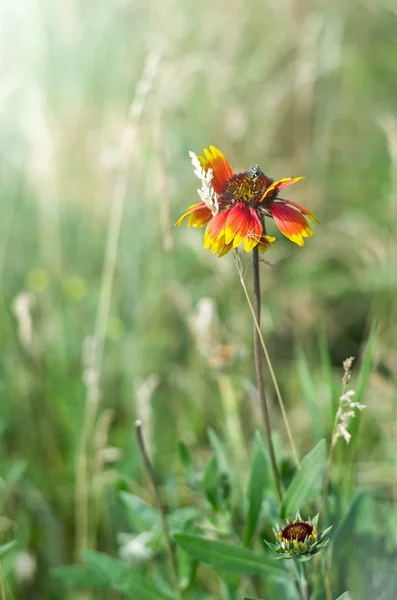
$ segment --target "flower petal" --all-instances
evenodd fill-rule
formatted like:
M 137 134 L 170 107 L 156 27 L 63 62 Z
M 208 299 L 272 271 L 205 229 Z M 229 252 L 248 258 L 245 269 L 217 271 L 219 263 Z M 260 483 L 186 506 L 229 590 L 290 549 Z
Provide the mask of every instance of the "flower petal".
M 274 201 L 269 204 L 269 210 L 280 232 L 293 242 L 300 246 L 304 246 L 304 239 L 314 234 L 313 230 L 303 214 L 291 206 L 285 203 L 275 202 Z
M 271 236 L 263 235 L 260 239 L 258 243 L 258 248 L 261 253 L 264 254 L 269 246 L 273 246 L 273 242 L 277 239 L 276 238 Z
M 276 190 L 280 190 L 293 184 L 305 178 L 303 177 L 297 177 L 293 178 L 286 178 L 279 180 L 274 181 L 267 189 L 261 199 L 261 202 L 265 200 L 272 192 Z
M 219 251 L 218 258 L 219 258 L 226 255 L 227 254 L 232 250 L 233 246 L 232 244 L 223 244 L 219 247 Z
M 312 213 L 297 203 L 294 202 L 290 200 L 286 200 L 279 198 L 275 202 L 280 202 L 292 206 L 298 210 L 303 214 L 313 221 L 314 223 L 319 224 L 319 221 L 317 217 Z
M 241 202 L 233 207 L 229 212 L 224 232 L 224 244 L 232 244 L 235 249 L 244 239 L 244 248 L 246 252 L 250 251 L 257 245 L 262 234 L 262 224 L 254 209 L 245 205 Z
M 211 246 L 217 246 L 217 249 L 221 243 L 223 243 L 225 228 L 225 226 L 230 210 L 228 209 L 217 214 L 212 218 L 207 227 L 204 236 L 204 247 L 207 248 Z
M 251 251 L 260 241 L 262 236 L 263 227 L 261 222 L 257 214 L 254 209 L 250 207 L 249 210 L 251 214 L 251 219 L 247 236 L 244 240 L 244 251 L 247 252 Z
M 250 220 L 250 215 L 244 203 L 239 202 L 230 210 L 226 224 L 225 231 L 225 244 L 233 243 L 236 238 L 237 242 L 236 247 L 247 234 Z
M 222 152 L 214 146 L 210 146 L 209 150 L 204 148 L 204 157 L 198 156 L 201 166 L 207 171 L 210 167 L 213 171 L 212 186 L 217 194 L 221 194 L 226 183 L 234 174 L 233 170 Z
M 189 216 L 188 227 L 195 227 L 197 228 L 202 227 L 212 218 L 212 213 L 210 209 L 206 206 L 204 202 L 199 202 L 188 207 L 187 211 L 176 221 L 175 225 L 180 226 L 185 219 Z

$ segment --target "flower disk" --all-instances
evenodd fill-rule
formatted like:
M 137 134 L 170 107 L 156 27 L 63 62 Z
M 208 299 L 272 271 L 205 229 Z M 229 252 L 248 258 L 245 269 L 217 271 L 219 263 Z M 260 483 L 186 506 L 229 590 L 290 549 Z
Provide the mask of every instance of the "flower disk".
M 299 542 L 305 542 L 306 537 L 310 536 L 313 532 L 313 527 L 310 523 L 306 522 L 298 522 L 287 525 L 282 531 L 280 536 L 283 540 L 290 541 L 296 540 Z
M 234 175 L 231 179 L 227 181 L 220 196 L 220 202 L 226 206 L 232 206 L 240 202 L 242 202 L 247 205 L 257 208 L 267 189 L 273 182 L 273 180 L 267 177 L 262 173 L 255 177 L 254 177 L 248 172 L 238 174 Z M 274 198 L 277 194 L 277 190 L 274 190 L 272 194 Z

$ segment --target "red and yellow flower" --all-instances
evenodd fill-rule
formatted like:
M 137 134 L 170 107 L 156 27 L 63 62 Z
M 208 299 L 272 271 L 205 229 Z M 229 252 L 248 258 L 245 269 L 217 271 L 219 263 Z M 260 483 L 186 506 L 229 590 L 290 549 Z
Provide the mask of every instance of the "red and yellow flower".
M 304 239 L 313 235 L 313 230 L 308 220 L 318 223 L 317 218 L 309 211 L 293 201 L 280 198 L 278 192 L 304 178 L 300 177 L 279 179 L 275 181 L 263 173 L 258 165 L 253 166 L 250 171 L 235 174 L 221 151 L 212 146 L 204 151 L 204 157 L 191 154 L 196 175 L 202 180 L 202 188 L 198 191 L 202 202 L 191 205 L 175 224 L 179 226 L 187 218 L 189 227 L 202 227 L 207 224 L 204 237 L 204 246 L 211 249 L 212 253 L 219 252 L 219 258 L 243 243 L 247 253 L 257 246 L 262 253 L 276 239 L 267 235 L 264 224 L 264 217 L 272 217 L 279 231 L 289 239 L 300 246 L 304 246 Z

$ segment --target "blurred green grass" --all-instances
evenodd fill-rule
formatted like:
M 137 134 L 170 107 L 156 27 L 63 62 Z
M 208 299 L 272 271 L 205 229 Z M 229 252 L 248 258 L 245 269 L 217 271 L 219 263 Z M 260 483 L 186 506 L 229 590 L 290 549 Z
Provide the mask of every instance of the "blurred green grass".
M 176 457 L 177 434 L 200 453 L 206 453 L 206 426 L 222 427 L 223 411 L 216 372 L 209 364 L 191 320 L 204 297 L 213 299 L 217 325 L 210 333 L 223 344 L 235 344 L 237 358 L 226 369 L 232 381 L 247 443 L 257 420 L 252 392 L 251 322 L 232 259 L 217 259 L 202 249 L 202 232 L 171 227 L 173 222 L 196 197 L 196 184 L 187 154 L 214 143 L 223 150 L 236 170 L 258 163 L 273 177 L 306 175 L 292 196 L 319 216 L 321 224 L 302 250 L 278 236 L 278 248 L 265 254 L 272 267 L 263 267 L 263 329 L 289 410 L 299 446 L 307 451 L 316 437 L 302 402 L 307 393 L 299 376 L 297 356 L 304 352 L 316 387 L 312 396 L 319 406 L 327 391 L 320 365 L 318 335 L 325 335 L 329 346 L 331 379 L 337 380 L 342 360 L 349 355 L 360 357 L 372 325 L 378 328 L 375 363 L 367 391 L 365 460 L 374 464 L 372 480 L 364 463 L 361 472 L 368 486 L 387 486 L 392 451 L 390 447 L 396 368 L 396 243 L 397 87 L 396 7 L 390 2 L 279 2 L 167 2 L 115 0 L 98 2 L 39 2 L 1 3 L 3 54 L 0 93 L 0 273 L 1 277 L 0 352 L 0 466 L 5 539 L 17 535 L 20 558 L 28 551 L 37 565 L 32 579 L 11 563 L 8 584 L 17 598 L 58 598 L 60 591 L 48 575 L 49 567 L 74 560 L 76 463 L 83 425 L 86 392 L 82 376 L 83 341 L 94 333 L 106 239 L 120 163 L 120 147 L 129 109 L 148 54 L 159 53 L 159 67 L 148 94 L 132 151 L 104 355 L 99 413 L 112 410 L 106 445 L 120 447 L 123 456 L 116 465 L 105 466 L 95 487 L 96 521 L 92 537 L 95 548 L 116 552 L 116 533 L 126 526 L 112 490 L 121 477 L 140 482 L 140 466 L 131 430 L 139 405 L 144 408 L 156 466 L 163 475 Z M 27 292 L 31 310 L 15 317 L 15 298 Z M 151 396 L 143 384 L 153 374 L 158 382 Z M 33 328 L 26 341 L 20 331 L 27 320 Z M 274 404 L 275 423 L 281 423 Z

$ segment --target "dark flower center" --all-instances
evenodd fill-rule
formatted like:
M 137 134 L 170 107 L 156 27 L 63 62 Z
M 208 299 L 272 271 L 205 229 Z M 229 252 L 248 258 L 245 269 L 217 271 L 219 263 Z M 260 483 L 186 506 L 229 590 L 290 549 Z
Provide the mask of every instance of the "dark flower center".
M 266 190 L 273 183 L 273 179 L 265 176 L 258 165 L 254 165 L 250 171 L 242 173 L 236 174 L 226 182 L 219 199 L 220 204 L 224 206 L 232 206 L 240 202 L 252 207 L 256 208 L 259 204 Z M 277 195 L 277 189 L 265 200 L 274 199 Z
M 303 522 L 296 522 L 298 523 L 293 523 L 287 526 L 282 532 L 282 537 L 287 540 L 290 541 L 296 540 L 303 543 L 307 536 L 311 535 L 313 531 L 313 527 L 309 523 Z

